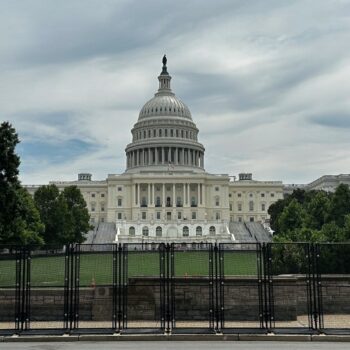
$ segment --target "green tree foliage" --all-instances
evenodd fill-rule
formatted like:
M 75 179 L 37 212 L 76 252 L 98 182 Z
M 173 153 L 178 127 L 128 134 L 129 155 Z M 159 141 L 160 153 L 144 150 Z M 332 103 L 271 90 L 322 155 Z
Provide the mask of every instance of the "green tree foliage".
M 20 159 L 15 152 L 15 148 L 19 142 L 18 136 L 11 124 L 7 122 L 3 122 L 0 126 L 0 243 L 3 244 L 41 245 L 43 241 L 40 235 L 43 230 L 43 226 L 40 220 L 40 217 L 31 197 L 26 190 L 22 188 L 18 179 Z
M 339 242 L 350 241 L 350 190 L 348 185 L 340 184 L 334 193 L 329 193 L 322 191 L 306 191 L 298 189 L 284 199 L 275 203 L 268 209 L 271 216 L 271 226 L 275 231 L 275 241 L 282 242 L 310 241 L 313 242 Z
M 90 229 L 89 220 L 89 216 L 84 199 L 79 189 L 75 186 L 66 187 L 61 194 L 55 184 L 45 186 L 41 186 L 36 192 L 34 196 L 35 203 L 40 213 L 41 219 L 45 225 L 45 231 L 43 237 L 47 246 L 58 246 L 70 243 L 82 243 L 84 240 L 84 234 Z

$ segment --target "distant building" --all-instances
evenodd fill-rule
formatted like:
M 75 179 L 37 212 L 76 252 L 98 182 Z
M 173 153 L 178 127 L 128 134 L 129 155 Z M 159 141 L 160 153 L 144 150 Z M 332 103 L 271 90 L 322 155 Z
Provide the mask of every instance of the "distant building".
M 310 190 L 322 190 L 328 192 L 334 192 L 338 185 L 341 184 L 346 184 L 350 186 L 350 174 L 340 174 L 338 175 L 325 175 L 315 180 L 314 181 L 307 185 L 307 189 Z

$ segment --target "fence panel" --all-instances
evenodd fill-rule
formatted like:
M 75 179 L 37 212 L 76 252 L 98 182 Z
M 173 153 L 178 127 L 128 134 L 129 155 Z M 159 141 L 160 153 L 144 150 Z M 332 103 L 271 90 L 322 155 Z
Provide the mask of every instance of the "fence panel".
M 215 322 L 214 287 L 214 262 L 213 245 L 209 243 L 177 244 L 171 244 L 171 257 L 170 261 L 171 265 L 171 279 L 170 283 L 171 291 L 171 327 L 173 333 L 179 332 L 183 333 L 202 332 L 214 332 L 216 327 Z
M 324 333 L 350 333 L 350 247 L 349 243 L 321 244 L 316 246 L 317 252 L 316 258 L 317 260 L 317 282 L 319 289 L 318 302 L 321 317 L 320 328 Z
M 22 252 L 20 248 L 11 248 L 4 246 L 0 246 L 0 334 L 14 333 L 21 329 L 22 324 L 21 319 L 21 307 L 20 303 L 22 292 L 21 284 L 22 268 L 21 264 L 22 260 L 21 258 Z
M 114 244 L 102 244 L 86 245 L 82 244 L 76 246 L 74 265 L 74 272 L 71 276 L 73 283 L 74 292 L 71 296 L 70 305 L 75 315 L 73 328 L 79 329 L 79 333 L 83 332 L 114 333 L 117 327 L 116 323 L 117 315 L 115 300 L 115 294 L 117 293 L 116 282 L 118 270 L 116 266 L 117 256 L 117 246 Z
M 27 281 L 26 290 L 28 317 L 26 321 L 26 330 L 43 330 L 45 333 L 52 332 L 62 333 L 67 330 L 68 325 L 67 320 L 67 291 L 68 285 L 67 274 L 68 250 L 64 249 L 55 250 L 54 248 L 45 250 L 27 250 L 26 259 L 27 268 L 26 269 L 26 279 Z
M 313 329 L 317 329 L 317 323 L 318 313 L 314 306 L 313 302 L 315 293 L 313 286 L 313 246 L 306 243 L 268 243 L 267 248 L 266 264 L 267 266 L 267 285 L 268 305 L 270 309 L 270 326 L 276 332 L 280 331 L 299 332 L 309 332 Z
M 165 265 L 166 259 L 166 248 L 164 244 L 145 244 L 123 244 L 122 251 L 123 249 L 123 274 L 122 279 L 123 299 L 122 303 L 123 311 L 123 321 L 121 333 L 130 333 L 137 332 L 150 333 L 164 332 L 165 328 L 165 299 L 166 277 Z
M 219 277 L 218 281 L 220 294 L 219 304 L 220 314 L 220 326 L 223 333 L 238 332 L 256 332 L 264 327 L 263 317 L 262 270 L 262 252 L 261 245 L 257 243 L 227 243 L 219 245 Z

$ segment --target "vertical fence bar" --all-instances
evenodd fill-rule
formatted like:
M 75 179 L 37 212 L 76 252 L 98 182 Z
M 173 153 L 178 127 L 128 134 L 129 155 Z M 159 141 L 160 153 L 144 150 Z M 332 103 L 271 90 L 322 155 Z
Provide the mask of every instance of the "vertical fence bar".
M 21 274 L 22 268 L 21 249 L 19 248 L 15 248 L 16 268 L 15 292 L 15 332 L 19 332 L 20 328 L 21 310 L 21 306 L 20 302 L 21 298 Z M 13 248 L 10 248 L 11 252 Z
M 175 306 L 175 251 L 173 242 L 170 246 L 170 256 L 171 276 L 171 327 L 173 330 L 176 326 Z
M 220 331 L 220 327 L 219 322 L 220 322 L 219 311 L 219 284 L 220 282 L 218 274 L 218 262 L 219 264 L 218 257 L 218 248 L 217 243 L 215 243 L 214 250 L 214 259 L 215 275 L 214 279 L 215 293 L 215 304 L 214 308 L 215 316 L 215 331 L 218 332 Z
M 221 329 L 224 329 L 225 325 L 225 303 L 224 280 L 224 249 L 222 249 L 222 245 L 219 245 L 219 265 L 220 285 L 220 312 L 220 325 Z
M 80 297 L 79 299 L 80 287 L 80 246 L 81 245 L 77 244 L 73 246 L 74 252 L 74 269 L 73 267 L 74 274 L 73 278 L 74 284 L 74 296 L 73 300 L 74 320 L 74 328 L 77 329 L 79 328 L 79 303 Z
M 264 314 L 263 307 L 264 309 L 263 298 L 263 289 L 262 268 L 262 262 L 263 264 L 262 257 L 262 247 L 260 243 L 257 243 L 256 246 L 257 269 L 258 284 L 258 288 L 259 308 L 259 316 L 260 328 L 264 328 L 265 327 L 264 322 Z
M 165 249 L 165 263 L 166 283 L 166 294 L 165 307 L 166 327 L 165 331 L 166 333 L 170 333 L 171 327 L 171 301 L 170 297 L 171 293 L 171 277 L 172 279 L 170 267 L 171 266 L 170 262 L 171 256 L 171 248 L 169 244 L 166 244 Z
M 309 316 L 308 314 L 309 322 L 309 329 L 317 329 L 318 321 L 318 316 L 317 299 L 316 294 L 317 296 L 317 290 L 316 271 L 315 248 L 313 244 L 307 244 L 307 248 L 308 250 L 307 254 L 309 263 L 308 280 L 308 308 Z
M 127 244 L 124 244 L 123 247 L 123 298 L 123 329 L 127 329 L 128 315 L 127 316 L 128 309 L 128 248 Z
M 166 260 L 166 248 L 164 244 L 165 243 L 160 243 L 158 247 L 159 261 L 160 266 L 159 267 L 160 277 L 159 275 L 160 281 L 159 279 L 160 297 L 159 304 L 160 310 L 160 320 L 161 328 L 164 332 L 166 329 L 166 304 L 165 306 L 166 300 L 167 279 Z
M 213 247 L 211 243 L 208 247 L 209 252 L 208 256 L 208 260 L 209 266 L 208 265 L 209 271 L 209 328 L 215 330 L 214 319 L 215 315 L 214 311 L 214 264 L 213 260 L 214 256 L 213 251 Z
M 315 298 L 317 298 L 317 304 L 316 302 L 318 317 L 318 324 L 316 325 L 316 329 L 322 332 L 324 328 L 324 320 L 323 305 L 322 288 L 322 284 L 320 266 L 321 251 L 320 246 L 319 244 L 315 244 L 314 247 L 314 258 L 315 274 L 316 284 L 315 282 L 316 289 Z
M 26 251 L 26 264 L 25 268 L 26 268 L 25 274 L 26 276 L 25 281 L 26 279 L 25 288 L 25 328 L 27 331 L 30 327 L 30 311 L 31 307 L 30 303 L 31 299 L 30 300 L 31 286 L 31 252 L 29 247 Z

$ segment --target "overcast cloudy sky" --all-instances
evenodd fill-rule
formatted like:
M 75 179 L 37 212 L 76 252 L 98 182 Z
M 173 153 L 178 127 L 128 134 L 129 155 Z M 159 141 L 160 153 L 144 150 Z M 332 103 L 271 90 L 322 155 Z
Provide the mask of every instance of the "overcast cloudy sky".
M 206 168 L 209 172 L 235 174 L 252 171 L 254 178 L 262 180 L 281 180 L 286 183 L 307 183 L 324 174 L 350 173 L 350 1 L 342 0 L 236 0 L 186 0 L 160 1 L 98 0 L 0 0 L 0 120 L 9 120 L 18 131 L 21 141 L 18 151 L 21 156 L 21 181 L 26 184 L 46 183 L 51 180 L 74 180 L 79 172 L 91 172 L 94 179 L 105 179 L 108 173 L 122 173 L 125 168 L 125 145 L 131 141 L 131 129 L 143 104 L 152 97 L 158 86 L 157 77 L 161 70 L 161 57 L 166 52 L 174 91 L 189 106 L 194 120 L 200 130 L 199 138 L 206 148 Z

